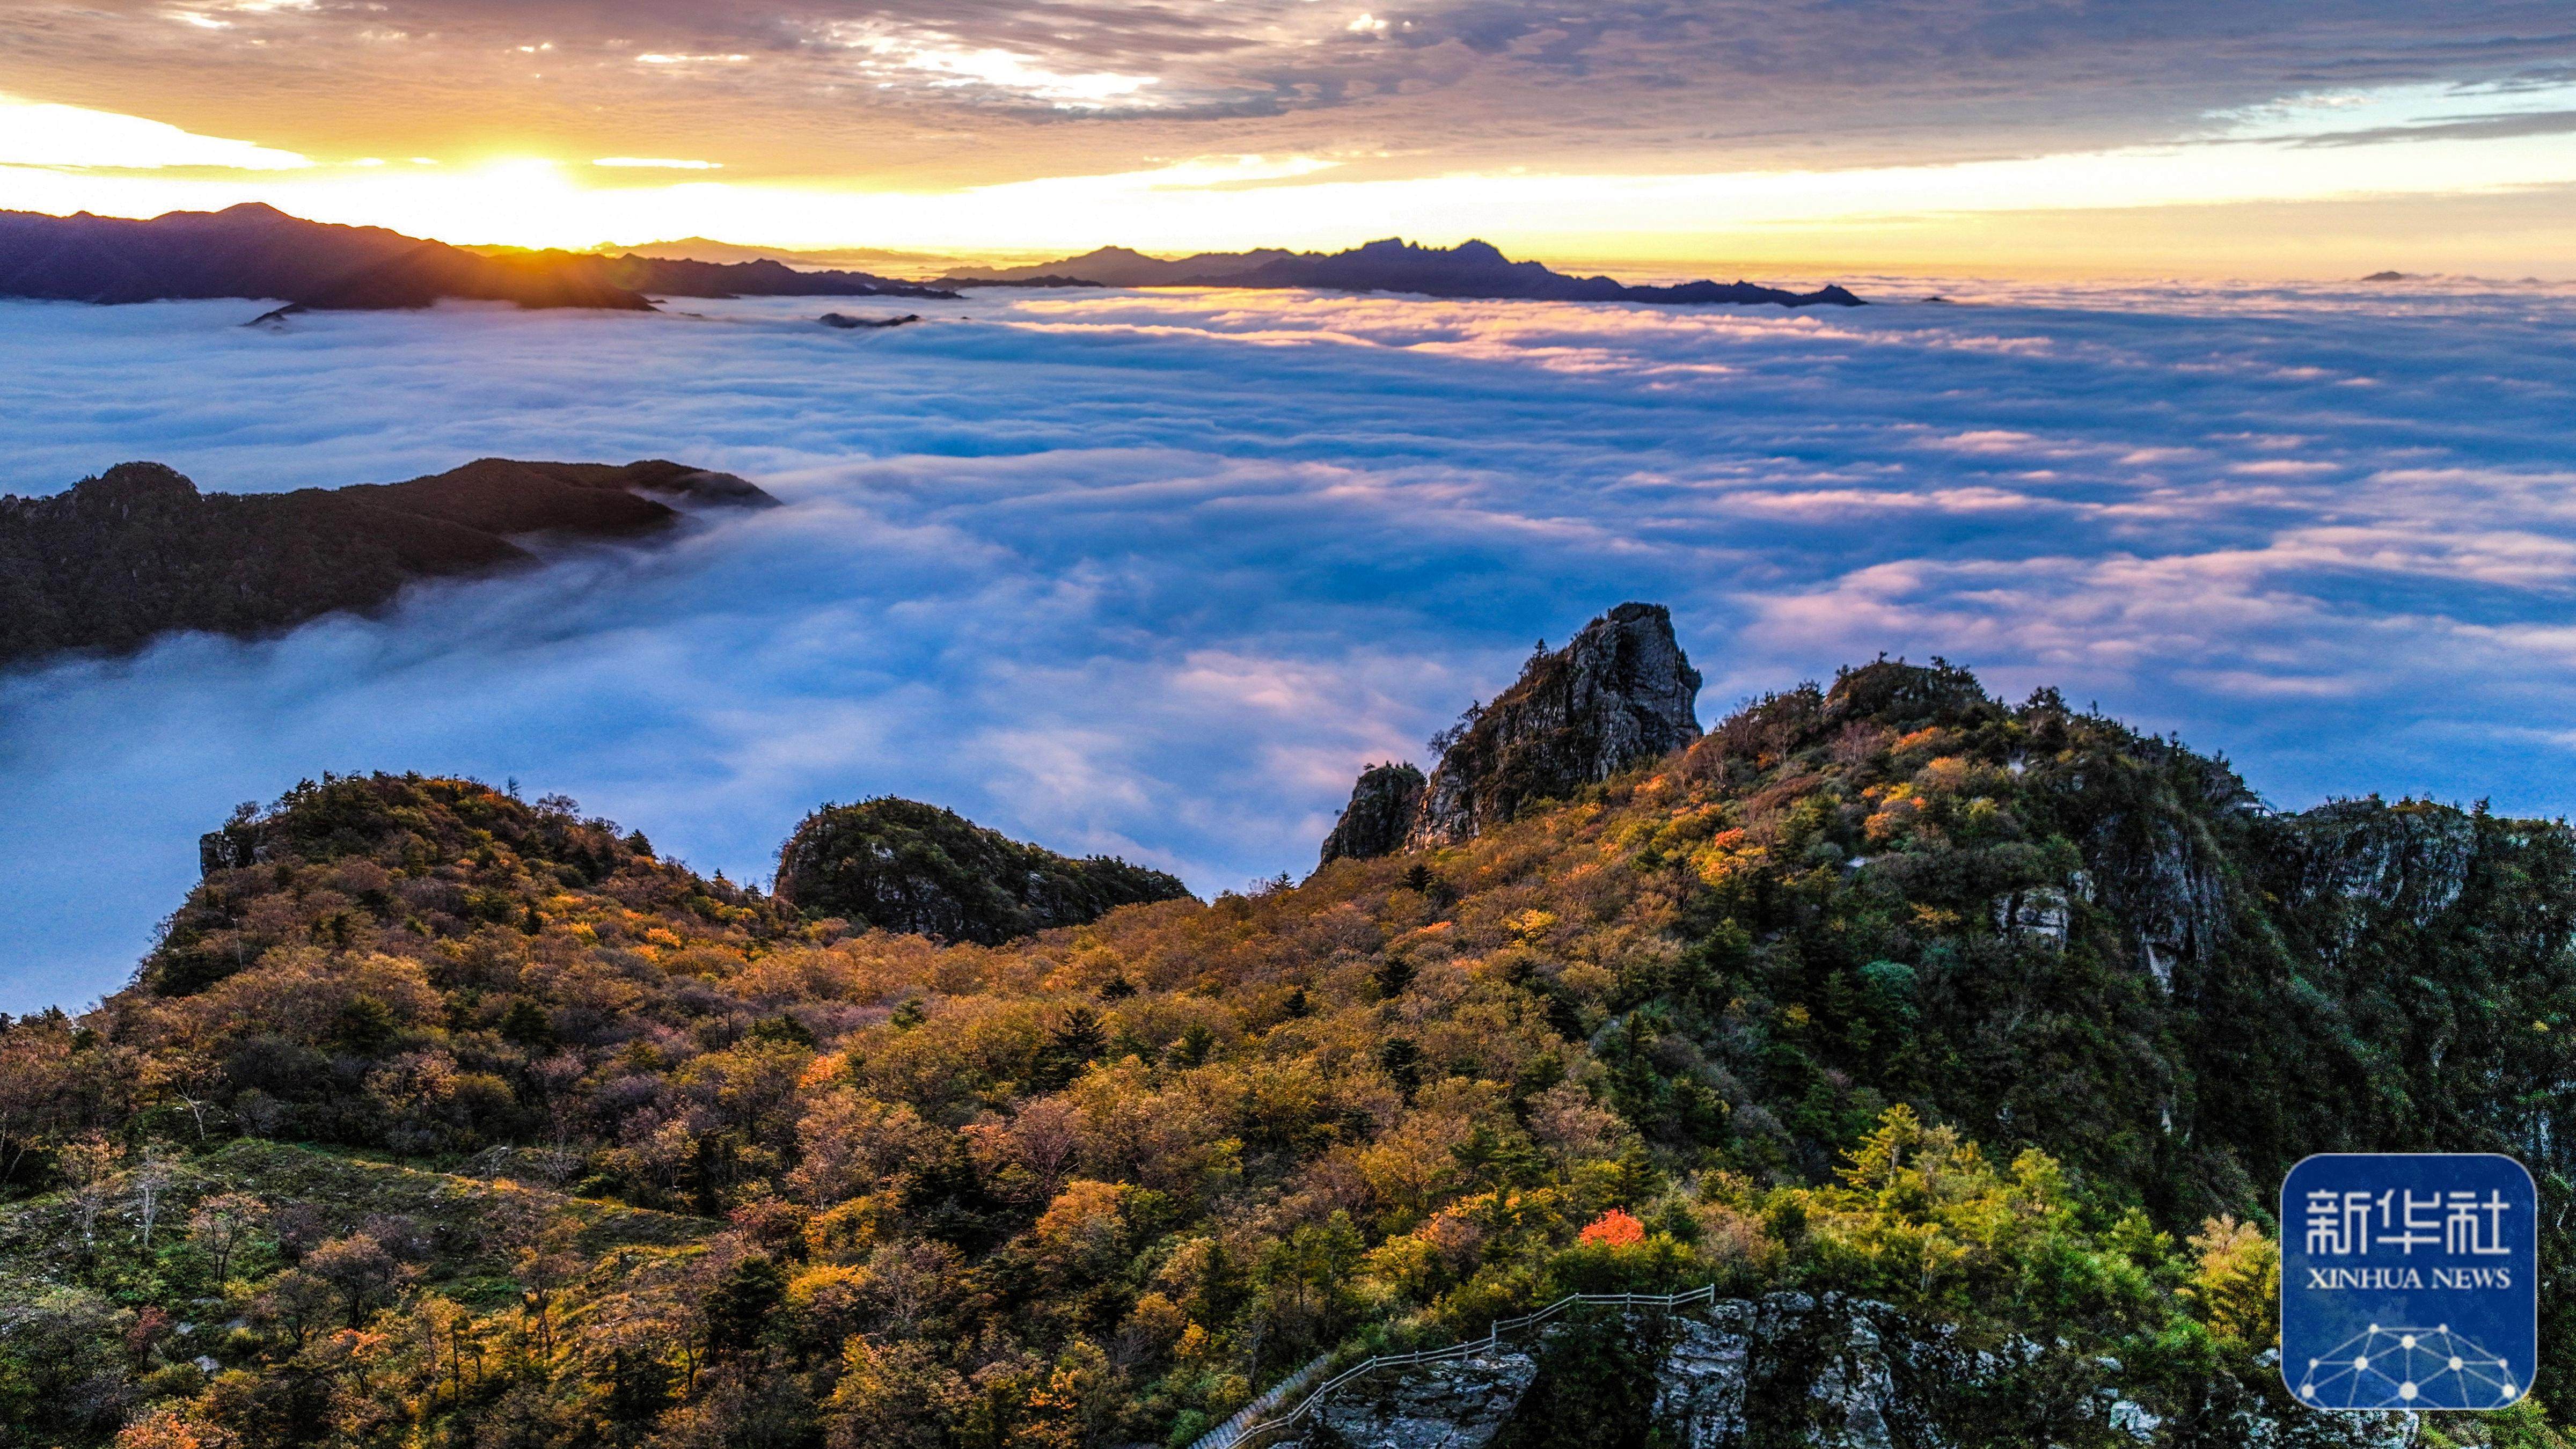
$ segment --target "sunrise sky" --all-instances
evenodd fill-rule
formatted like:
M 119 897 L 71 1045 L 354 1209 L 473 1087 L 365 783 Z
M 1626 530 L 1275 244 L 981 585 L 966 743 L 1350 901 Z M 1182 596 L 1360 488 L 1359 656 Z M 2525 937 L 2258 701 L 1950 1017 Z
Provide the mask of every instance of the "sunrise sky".
M 0 11 L 0 207 L 138 215 L 258 199 L 319 219 L 383 224 L 455 241 L 577 246 L 693 235 L 795 247 L 872 246 L 992 254 L 1127 244 L 1156 250 L 1478 237 L 1549 258 L 1788 267 L 2334 276 L 2381 268 L 2576 279 L 2576 23 L 2558 0 L 2250 5 L 2211 0 L 1537 4 L 1506 0 L 1108 0 L 1075 3 L 724 4 L 677 0 L 14 0 Z

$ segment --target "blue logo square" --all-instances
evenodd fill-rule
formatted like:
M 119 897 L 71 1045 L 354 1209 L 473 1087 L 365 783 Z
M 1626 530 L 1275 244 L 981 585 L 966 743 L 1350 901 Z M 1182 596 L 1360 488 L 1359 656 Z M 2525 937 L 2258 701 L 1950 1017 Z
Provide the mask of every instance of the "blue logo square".
M 2492 1154 L 2323 1154 L 2304 1159 L 2286 1177 L 2281 1198 L 2281 1371 L 2291 1394 L 2312 1407 L 2340 1410 L 2477 1410 L 2509 1406 L 2526 1392 L 2537 1358 L 2537 1203 L 2532 1177 L 2514 1158 Z

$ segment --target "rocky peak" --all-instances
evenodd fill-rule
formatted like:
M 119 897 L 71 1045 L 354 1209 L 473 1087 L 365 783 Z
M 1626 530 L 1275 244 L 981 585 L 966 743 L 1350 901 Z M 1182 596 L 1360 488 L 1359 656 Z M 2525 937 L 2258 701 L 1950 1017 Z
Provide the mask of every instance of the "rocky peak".
M 1426 786 L 1422 771 L 1407 761 L 1371 765 L 1359 776 L 1350 801 L 1322 846 L 1322 861 L 1344 858 L 1364 859 L 1387 855 L 1401 849 L 1410 832 Z
M 153 462 L 127 462 L 114 466 L 101 475 L 79 482 L 70 493 L 74 509 L 123 517 L 137 510 L 191 505 L 201 496 L 191 480 L 165 465 Z
M 1702 734 L 1693 707 L 1701 681 L 1675 639 L 1666 607 L 1630 601 L 1595 619 L 1562 649 L 1533 656 L 1516 684 L 1460 722 L 1427 780 L 1410 764 L 1373 766 L 1362 778 L 1323 852 L 1323 859 L 1360 858 L 1466 840 L 1541 800 L 1565 797 L 1639 763 L 1685 748 Z M 1396 814 L 1405 820 L 1400 833 L 1389 827 Z

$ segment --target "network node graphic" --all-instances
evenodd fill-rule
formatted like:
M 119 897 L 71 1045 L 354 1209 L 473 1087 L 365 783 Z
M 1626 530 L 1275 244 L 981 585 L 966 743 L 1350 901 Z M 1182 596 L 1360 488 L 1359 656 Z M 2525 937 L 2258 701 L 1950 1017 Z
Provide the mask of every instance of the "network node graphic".
M 2494 1409 L 2512 1405 L 2523 1393 L 2520 1372 L 2504 1359 L 2442 1325 L 2426 1328 L 2394 1328 L 2375 1325 L 2309 1361 L 2297 1391 L 2301 1401 L 2317 1407 L 2337 1409 Z

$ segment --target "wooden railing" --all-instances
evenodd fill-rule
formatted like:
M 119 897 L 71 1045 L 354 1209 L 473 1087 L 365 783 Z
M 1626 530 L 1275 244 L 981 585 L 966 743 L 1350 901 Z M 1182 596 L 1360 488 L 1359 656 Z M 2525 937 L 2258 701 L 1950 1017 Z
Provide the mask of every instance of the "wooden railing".
M 1190 1449 L 1226 1449 L 1241 1442 L 1263 1416 L 1269 1413 L 1329 1365 L 1333 1355 L 1328 1352 L 1313 1359 L 1249 1402 L 1228 1419 L 1194 1441 Z
M 1669 1311 L 1715 1301 L 1715 1285 L 1670 1295 L 1612 1294 L 1570 1294 L 1532 1313 L 1491 1322 L 1486 1335 L 1441 1348 L 1372 1357 L 1342 1371 L 1314 1389 L 1285 1414 L 1255 1421 L 1329 1362 L 1330 1354 L 1315 1359 L 1192 1444 L 1191 1449 L 1256 1449 L 1279 1440 L 1305 1420 L 1328 1397 L 1350 1381 L 1378 1371 L 1472 1357 L 1495 1351 L 1502 1336 L 1535 1326 L 1576 1305 L 1609 1305 L 1629 1309 L 1645 1308 Z

